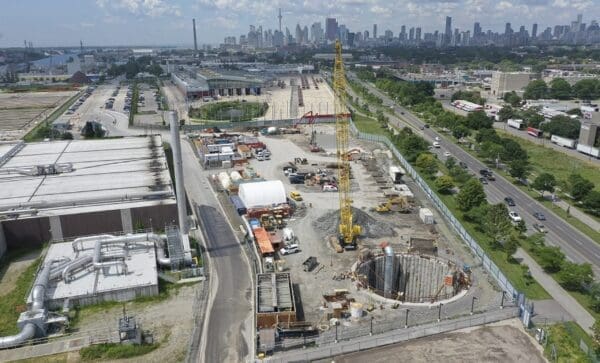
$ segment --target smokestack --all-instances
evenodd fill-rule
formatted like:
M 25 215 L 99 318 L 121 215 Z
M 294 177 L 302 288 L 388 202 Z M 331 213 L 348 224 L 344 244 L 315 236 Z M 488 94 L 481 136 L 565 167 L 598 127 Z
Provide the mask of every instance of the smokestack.
M 195 17 L 193 20 L 193 28 L 194 46 L 194 56 L 197 56 L 198 51 L 197 44 L 196 26 L 195 21 Z
M 190 247 L 188 233 L 189 233 L 188 226 L 186 204 L 186 196 L 184 186 L 184 181 L 182 167 L 182 157 L 179 130 L 179 119 L 176 111 L 168 111 L 168 117 L 170 121 L 171 146 L 173 155 L 174 172 L 175 176 L 175 182 L 177 205 L 179 224 L 179 228 L 182 239 L 183 248 L 185 253 L 185 258 L 187 261 L 191 261 Z

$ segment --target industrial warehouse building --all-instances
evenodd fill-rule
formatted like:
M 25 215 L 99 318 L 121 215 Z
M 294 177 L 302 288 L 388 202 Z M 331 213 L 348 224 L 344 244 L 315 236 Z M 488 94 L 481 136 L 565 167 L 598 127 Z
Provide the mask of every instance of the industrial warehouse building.
M 160 228 L 177 223 L 177 205 L 166 159 L 160 136 L 96 140 L 69 140 L 26 144 L 22 143 L 0 144 L 0 256 L 9 248 L 38 246 L 49 240 L 57 241 L 78 236 L 114 232 L 131 232 L 140 228 Z
M 503 72 L 497 71 L 492 73 L 491 87 L 490 91 L 492 95 L 498 98 L 502 98 L 504 95 L 506 93 L 514 91 L 518 92 L 524 89 L 528 84 L 532 78 L 532 74 L 525 72 Z
M 254 95 L 260 95 L 266 81 L 256 76 L 245 72 L 231 73 L 233 72 L 226 73 L 218 72 L 214 70 L 206 68 L 199 69 L 189 67 L 183 68 L 171 73 L 171 79 L 173 82 L 187 99 L 199 99 L 207 97 Z

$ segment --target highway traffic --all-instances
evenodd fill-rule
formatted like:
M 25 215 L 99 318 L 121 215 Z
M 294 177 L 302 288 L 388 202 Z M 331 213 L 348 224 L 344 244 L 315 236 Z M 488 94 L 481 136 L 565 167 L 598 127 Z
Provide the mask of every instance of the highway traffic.
M 600 244 L 583 234 L 545 207 L 527 195 L 502 176 L 497 176 L 495 181 L 491 181 L 484 187 L 490 203 L 502 203 L 505 197 L 511 197 L 515 202 L 516 206 L 508 208 L 518 212 L 527 224 L 529 231 L 533 231 L 533 223 L 541 223 L 533 216 L 536 212 L 545 214 L 546 220 L 542 222 L 548 230 L 546 240 L 548 244 L 560 246 L 567 258 L 574 262 L 581 263 L 587 262 L 591 263 L 597 275 L 600 271 Z M 391 107 L 402 120 L 429 141 L 434 141 L 436 137 L 440 138 L 441 148 L 432 149 L 441 160 L 445 160 L 444 152 L 448 152 L 458 160 L 464 162 L 470 171 L 477 175 L 481 169 L 487 169 L 485 165 L 448 139 L 444 135 L 430 128 L 424 127 L 425 123 L 406 109 L 398 105 L 385 94 L 373 86 L 356 78 L 352 78 L 368 88 L 370 92 L 383 99 L 386 106 Z M 397 120 L 393 120 L 398 127 L 404 127 Z

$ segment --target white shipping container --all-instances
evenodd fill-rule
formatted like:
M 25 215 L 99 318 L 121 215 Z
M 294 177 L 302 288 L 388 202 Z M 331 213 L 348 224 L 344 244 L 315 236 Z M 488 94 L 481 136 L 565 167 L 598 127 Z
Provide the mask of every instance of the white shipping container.
M 577 144 L 577 151 L 578 151 L 585 154 L 599 158 L 600 156 L 600 149 L 595 147 L 590 146 L 581 144 Z
M 574 149 L 576 144 L 576 140 L 571 139 L 562 137 L 556 135 L 552 135 L 550 140 L 557 145 L 569 148 Z
M 510 127 L 512 127 L 519 130 L 523 127 L 523 120 L 519 119 L 508 119 L 507 121 L 507 125 Z
M 218 179 L 222 188 L 226 190 L 231 186 L 231 179 L 228 174 L 227 172 L 222 172 L 218 174 Z
M 423 223 L 426 224 L 434 224 L 434 218 L 433 214 L 431 210 L 427 208 L 420 208 L 419 212 L 419 216 Z

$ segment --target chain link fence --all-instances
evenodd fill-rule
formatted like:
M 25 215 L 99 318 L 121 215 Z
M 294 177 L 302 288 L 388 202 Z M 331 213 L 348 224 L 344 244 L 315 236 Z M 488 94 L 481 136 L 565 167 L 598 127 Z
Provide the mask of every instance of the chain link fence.
M 520 294 L 500 270 L 479 245 L 476 240 L 472 237 L 455 217 L 452 213 L 412 166 L 402 155 L 388 137 L 360 132 L 352 121 L 350 121 L 351 131 L 356 138 L 360 139 L 375 142 L 383 143 L 387 146 L 406 171 L 443 216 L 450 225 L 463 240 L 482 263 L 483 267 L 487 270 L 496 281 L 501 289 L 507 293 L 514 299 L 518 298 Z
M 519 316 L 519 310 L 516 306 L 507 308 L 490 311 L 470 316 L 460 317 L 455 319 L 414 326 L 404 327 L 404 321 L 388 321 L 375 324 L 357 327 L 351 327 L 339 326 L 330 328 L 327 332 L 321 334 L 317 337 L 303 339 L 289 340 L 276 344 L 275 351 L 285 351 L 285 353 L 277 354 L 271 358 L 270 362 L 311 361 L 364 350 L 405 341 L 457 330 L 501 321 Z M 303 346 L 307 349 L 295 349 Z

